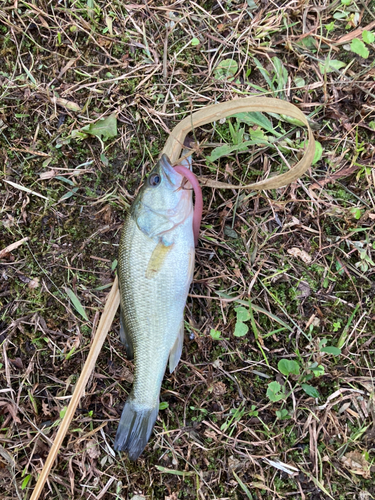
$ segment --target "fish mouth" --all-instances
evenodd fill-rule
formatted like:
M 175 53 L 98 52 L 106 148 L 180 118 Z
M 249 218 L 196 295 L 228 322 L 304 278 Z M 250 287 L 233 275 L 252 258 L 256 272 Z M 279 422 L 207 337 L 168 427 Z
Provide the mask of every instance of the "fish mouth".
M 161 167 L 165 174 L 166 173 L 168 175 L 172 174 L 174 171 L 174 169 L 169 158 L 166 154 L 162 154 L 162 155 L 159 162 Z
M 171 162 L 168 156 L 163 152 L 159 161 L 159 165 L 161 170 L 165 175 L 170 183 L 175 186 L 182 187 L 181 182 L 181 176 L 174 167 Z M 182 152 L 182 157 L 185 158 L 178 163 L 183 166 L 192 172 L 192 162 L 191 149 L 185 147 Z
M 169 158 L 166 154 L 162 154 L 161 159 L 160 157 L 159 163 L 161 170 L 170 184 L 176 188 L 180 187 L 182 179 L 182 176 L 173 167 Z
M 192 172 L 191 149 L 186 147 L 183 151 L 183 155 L 185 158 L 179 162 L 180 164 L 173 167 L 167 155 L 163 154 L 160 160 L 160 167 L 163 171 L 165 176 L 172 185 L 178 186 L 178 190 L 181 189 L 189 190 L 193 189 L 195 194 L 195 200 L 193 220 L 193 229 L 195 244 L 196 246 L 198 242 L 200 224 L 202 216 L 203 204 L 202 193 L 197 178 Z
M 167 173 L 171 173 L 175 172 L 174 166 L 172 164 L 168 156 L 164 153 L 163 153 L 159 161 L 161 168 Z M 185 158 L 178 163 L 178 164 L 182 165 L 192 171 L 192 167 L 191 148 L 187 149 L 185 148 L 182 152 L 182 157 Z

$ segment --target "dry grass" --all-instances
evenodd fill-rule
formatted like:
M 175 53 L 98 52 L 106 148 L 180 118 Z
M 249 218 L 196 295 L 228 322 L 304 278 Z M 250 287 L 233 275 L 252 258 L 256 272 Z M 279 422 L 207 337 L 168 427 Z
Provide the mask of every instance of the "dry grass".
M 89 350 L 92 335 L 114 275 L 121 224 L 139 186 L 161 150 L 170 130 L 178 121 L 203 105 L 257 93 L 282 98 L 296 104 L 309 118 L 324 152 L 309 174 L 290 186 L 273 192 L 249 193 L 204 189 L 205 207 L 194 282 L 186 310 L 186 338 L 182 360 L 176 373 L 165 378 L 161 396 L 163 403 L 151 442 L 136 464 L 113 454 L 112 445 L 121 409 L 131 386 L 133 367 L 118 339 L 118 320 L 108 338 L 45 489 L 45 498 L 129 499 L 137 495 L 151 499 L 369 499 L 374 498 L 375 419 L 374 392 L 375 327 L 374 165 L 375 91 L 374 43 L 368 43 L 369 56 L 366 60 L 348 49 L 353 38 L 363 39 L 360 28 L 374 29 L 375 1 L 327 2 L 321 0 L 298 2 L 190 2 L 134 4 L 88 0 L 39 1 L 5 0 L 0 4 L 0 141 L 1 171 L 0 262 L 0 499 L 29 498 Z M 210 163 L 207 159 L 215 146 L 234 142 L 227 123 L 196 130 L 199 146 L 193 161 L 195 173 L 230 182 L 251 182 L 296 161 L 300 154 L 300 129 L 272 117 L 281 140 L 268 148 L 261 144 Z M 117 118 L 117 135 L 108 139 L 82 134 L 82 128 L 115 114 Z M 284 375 L 280 359 L 298 362 L 299 374 Z M 269 391 L 271 382 L 279 382 L 280 400 Z M 250 330 L 242 338 L 234 335 L 244 322 Z M 260 127 L 245 125 L 244 132 L 255 137 Z M 323 339 L 337 350 L 325 352 Z M 238 64 L 225 69 L 222 62 L 230 60 Z M 345 63 L 330 68 L 328 59 Z

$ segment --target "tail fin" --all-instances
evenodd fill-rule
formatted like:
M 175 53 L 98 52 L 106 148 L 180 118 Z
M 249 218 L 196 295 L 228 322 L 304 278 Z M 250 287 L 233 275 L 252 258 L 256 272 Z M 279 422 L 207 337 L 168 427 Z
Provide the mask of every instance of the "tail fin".
M 130 460 L 136 460 L 143 451 L 147 444 L 159 411 L 159 403 L 154 407 L 145 408 L 144 406 L 138 406 L 130 396 L 126 402 L 122 413 L 115 440 L 114 447 L 116 451 L 127 451 Z

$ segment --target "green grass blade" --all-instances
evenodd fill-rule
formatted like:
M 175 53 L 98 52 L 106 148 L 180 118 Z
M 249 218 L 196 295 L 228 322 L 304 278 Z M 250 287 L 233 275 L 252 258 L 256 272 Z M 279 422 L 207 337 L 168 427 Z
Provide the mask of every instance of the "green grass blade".
M 253 57 L 253 61 L 255 62 L 257 68 L 260 72 L 272 91 L 275 92 L 276 89 L 275 88 L 272 81 L 269 76 L 269 72 L 265 69 L 261 63 L 257 58 Z
M 337 344 L 337 348 L 341 349 L 344 345 L 346 341 L 348 334 L 349 328 L 354 318 L 354 317 L 358 310 L 360 306 L 358 303 L 355 309 L 349 319 L 341 335 Z
M 156 469 L 163 473 L 167 473 L 169 474 L 181 476 L 192 476 L 196 475 L 196 473 L 191 471 L 182 471 L 171 469 L 166 468 L 162 466 L 156 465 Z
M 78 298 L 70 288 L 66 287 L 65 288 L 67 293 L 74 307 L 81 316 L 87 321 L 89 321 L 89 318 L 88 318 L 84 308 L 83 307 Z
M 253 500 L 253 497 L 250 491 L 246 485 L 247 484 L 244 484 L 240 478 L 233 469 L 232 471 L 233 475 L 242 489 L 246 494 L 248 498 L 248 499 Z

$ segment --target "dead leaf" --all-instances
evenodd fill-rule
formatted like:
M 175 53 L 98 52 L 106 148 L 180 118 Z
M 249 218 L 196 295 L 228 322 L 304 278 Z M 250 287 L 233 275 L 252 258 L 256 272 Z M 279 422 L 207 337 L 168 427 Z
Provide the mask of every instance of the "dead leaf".
M 354 474 L 361 475 L 365 478 L 371 478 L 370 471 L 370 465 L 361 453 L 357 451 L 353 451 L 348 453 L 341 458 L 343 465 Z
M 41 180 L 47 180 L 55 177 L 58 175 L 60 175 L 59 172 L 53 169 L 50 170 L 45 172 L 38 173 Z
M 18 357 L 14 359 L 10 359 L 9 357 L 9 360 L 13 365 L 14 366 L 18 369 L 22 370 L 23 368 L 23 363 L 21 359 L 21 358 Z
M 97 459 L 100 455 L 100 452 L 98 444 L 96 440 L 95 439 L 91 439 L 87 442 L 86 451 L 88 456 L 93 459 Z
M 299 258 L 304 262 L 307 264 L 310 264 L 312 260 L 311 256 L 306 252 L 303 250 L 302 250 L 295 247 L 288 249 L 287 252 L 288 254 L 293 256 L 294 257 Z
M 246 463 L 247 462 L 242 459 L 238 459 L 232 455 L 228 458 L 228 465 L 229 471 L 231 471 L 243 468 Z
M 288 222 L 283 225 L 284 228 L 288 227 L 292 227 L 296 225 L 300 225 L 301 224 L 300 220 L 293 216 L 291 217 L 291 221 Z
M 3 225 L 5 228 L 9 228 L 13 226 L 15 223 L 15 219 L 12 215 L 8 214 L 7 213 L 7 218 L 9 219 L 4 219 L 1 221 Z
M 38 277 L 31 279 L 32 280 L 28 283 L 28 287 L 31 289 L 35 289 L 39 287 L 40 285 L 39 281 L 40 281 L 39 277 Z
M 312 314 L 306 324 L 305 328 L 308 329 L 310 325 L 314 323 L 316 319 L 316 315 L 314 314 Z M 319 320 L 319 324 L 316 326 L 319 326 L 320 322 Z
M 226 385 L 222 382 L 218 382 L 214 384 L 213 383 L 212 393 L 216 396 L 220 396 L 225 394 L 227 390 Z
M 178 496 L 176 492 L 171 492 L 173 493 L 169 496 L 165 496 L 165 500 L 178 500 Z
M 204 436 L 208 438 L 210 438 L 216 441 L 217 439 L 217 435 L 214 431 L 206 429 L 204 433 Z
M 310 190 L 319 189 L 323 187 L 327 184 L 329 183 L 333 183 L 337 179 L 346 177 L 352 174 L 358 170 L 359 169 L 359 165 L 354 164 L 354 165 L 342 169 L 324 178 L 320 179 L 315 183 L 310 186 Z
M 126 367 L 124 366 L 121 371 L 120 376 L 121 379 L 127 381 L 125 382 L 133 383 L 134 377 L 133 373 Z
M 309 297 L 311 294 L 311 289 L 310 285 L 306 282 L 305 281 L 301 281 L 298 286 L 297 288 L 299 292 L 300 292 L 296 298 L 300 300 L 304 298 Z
M 26 194 L 26 196 L 23 200 L 23 201 L 21 209 L 21 213 L 23 220 L 26 225 L 27 221 L 27 217 L 26 206 L 30 203 L 30 199 Z
M 48 404 L 44 401 L 42 401 L 42 411 L 45 416 L 50 416 L 51 414 L 50 410 L 49 409 Z
M 4 407 L 6 408 L 2 411 L 6 412 L 5 411 L 10 414 L 12 418 L 15 423 L 20 424 L 21 422 L 17 415 L 17 410 L 14 404 L 8 401 L 0 401 L 0 407 Z

